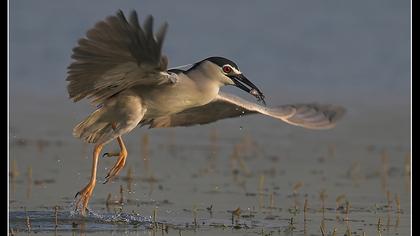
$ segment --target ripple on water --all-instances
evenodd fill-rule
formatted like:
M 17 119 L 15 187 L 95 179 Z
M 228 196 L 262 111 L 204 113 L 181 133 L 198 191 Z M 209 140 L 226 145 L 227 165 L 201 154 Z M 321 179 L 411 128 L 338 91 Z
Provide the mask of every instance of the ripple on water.
M 84 218 L 78 211 L 71 210 L 67 211 L 61 211 L 57 212 L 58 224 L 57 229 L 55 225 L 55 211 L 14 211 L 9 213 L 10 228 L 19 231 L 25 231 L 28 229 L 27 222 L 27 217 L 29 217 L 31 231 L 37 232 L 54 231 L 54 230 L 63 231 L 82 230 L 86 231 L 133 230 L 150 229 L 152 225 L 152 221 L 150 216 L 144 216 L 134 213 L 98 213 L 91 210 L 87 210 L 87 214 Z M 89 227 L 84 228 L 88 222 Z

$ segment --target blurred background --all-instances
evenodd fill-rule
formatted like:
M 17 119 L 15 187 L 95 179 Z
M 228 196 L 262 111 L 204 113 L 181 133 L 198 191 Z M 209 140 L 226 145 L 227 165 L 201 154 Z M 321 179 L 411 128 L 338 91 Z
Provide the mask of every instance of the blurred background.
M 37 129 L 37 135 L 45 135 L 52 123 L 43 121 L 42 116 L 47 115 L 70 119 L 81 113 L 77 110 L 88 107 L 87 103 L 73 104 L 67 99 L 66 84 L 66 68 L 71 62 L 71 50 L 86 31 L 99 21 L 121 9 L 126 12 L 135 8 L 142 19 L 149 14 L 154 15 L 157 26 L 167 20 L 170 26 L 164 46 L 164 53 L 170 58 L 170 66 L 189 64 L 210 56 L 218 55 L 230 58 L 238 64 L 243 72 L 265 92 L 269 105 L 297 102 L 321 102 L 341 104 L 347 107 L 350 115 L 357 115 L 361 119 L 367 119 L 369 112 L 385 112 L 384 110 L 395 110 L 392 115 L 405 117 L 404 123 L 408 124 L 410 93 L 410 1 L 310 1 L 306 2 L 286 1 L 215 1 L 209 2 L 183 1 L 172 2 L 162 1 L 127 1 L 121 2 L 105 1 L 28 1 L 10 1 L 10 99 L 11 129 L 22 125 L 22 133 Z M 64 135 L 70 133 L 72 122 L 60 123 Z M 41 118 L 34 127 L 33 122 L 25 121 L 29 114 Z M 227 90 L 242 95 L 237 89 L 228 88 Z M 40 113 L 41 108 L 50 108 Z
M 309 153 L 318 157 L 324 155 L 329 145 L 342 155 L 339 163 L 331 164 L 326 170 L 334 170 L 339 175 L 346 172 L 351 163 L 359 162 L 365 175 L 376 172 L 380 164 L 379 153 L 386 150 L 390 153 L 389 162 L 402 174 L 404 170 L 404 156 L 410 151 L 410 0 L 332 1 L 161 1 L 90 1 L 10 0 L 10 163 L 15 163 L 23 174 L 30 165 L 34 176 L 42 177 L 46 170 L 53 170 L 57 183 L 43 186 L 52 190 L 40 193 L 37 198 L 25 198 L 25 189 L 17 190 L 12 207 L 26 205 L 35 207 L 50 202 L 60 202 L 60 197 L 70 197 L 85 184 L 89 174 L 91 148 L 72 137 L 72 128 L 94 109 L 85 100 L 75 104 L 69 100 L 66 88 L 66 70 L 71 61 L 72 49 L 80 38 L 97 22 L 121 9 L 125 12 L 136 9 L 142 21 L 149 13 L 155 17 L 155 28 L 166 20 L 170 25 L 163 48 L 171 67 L 192 63 L 211 56 L 223 56 L 236 62 L 243 73 L 265 93 L 268 106 L 295 103 L 315 102 L 342 105 L 347 109 L 347 114 L 335 129 L 327 131 L 309 131 L 260 116 L 252 116 L 221 121 L 205 126 L 159 130 L 136 129 L 126 136 L 129 149 L 128 166 L 136 162 L 140 174 L 143 164 L 138 157 L 141 153 L 140 140 L 147 133 L 151 139 L 152 165 L 158 169 L 155 174 L 168 177 L 188 167 L 194 169 L 194 162 L 184 166 L 185 162 L 177 160 L 169 166 L 170 157 L 158 153 L 161 146 L 168 142 L 192 150 L 194 145 L 208 145 L 211 131 L 216 129 L 222 148 L 221 155 L 228 155 L 235 143 L 247 134 L 270 155 L 288 156 L 279 168 L 294 170 L 301 173 L 318 159 L 304 156 Z M 308 185 L 306 191 L 315 193 L 318 182 L 310 175 L 302 174 L 299 178 Z M 290 176 L 278 183 L 282 189 L 292 186 L 296 176 L 289 172 Z M 255 99 L 235 88 L 222 88 L 249 100 Z M 206 163 L 205 155 L 197 153 L 191 156 L 199 162 Z M 202 179 L 188 184 L 202 186 L 214 180 Z M 378 185 L 374 182 L 366 185 L 360 193 L 373 190 Z M 263 162 L 253 163 L 248 168 L 258 172 Z M 394 192 L 404 192 L 402 185 L 396 179 Z M 324 172 L 321 183 L 327 186 L 326 179 L 336 179 Z M 104 198 L 107 194 L 98 188 L 97 198 Z M 227 159 L 219 158 L 219 165 L 227 164 Z M 49 143 L 52 149 L 45 151 L 45 143 Z M 406 191 L 405 200 L 409 205 L 409 196 Z M 33 154 L 43 148 L 43 154 Z M 49 156 L 41 160 L 39 155 Z M 179 191 L 180 202 L 183 194 Z

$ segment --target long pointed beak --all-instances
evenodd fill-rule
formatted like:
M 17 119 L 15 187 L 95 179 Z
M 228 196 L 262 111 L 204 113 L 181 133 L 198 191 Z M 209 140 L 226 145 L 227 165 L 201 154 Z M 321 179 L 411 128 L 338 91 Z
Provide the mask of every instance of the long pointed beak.
M 258 101 L 263 101 L 261 102 L 265 105 L 266 104 L 264 99 L 265 97 L 258 87 L 255 85 L 250 81 L 242 74 L 238 74 L 240 75 L 235 75 L 229 76 L 235 84 L 235 86 L 243 90 L 252 95 L 258 99 Z

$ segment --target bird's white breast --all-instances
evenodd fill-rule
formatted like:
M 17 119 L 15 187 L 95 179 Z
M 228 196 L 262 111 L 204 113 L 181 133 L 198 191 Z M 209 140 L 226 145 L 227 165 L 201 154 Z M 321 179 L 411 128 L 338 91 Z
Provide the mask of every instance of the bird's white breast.
M 208 103 L 216 97 L 219 91 L 219 85 L 216 83 L 211 83 L 205 84 L 198 81 L 191 80 L 189 77 L 181 73 L 178 76 L 178 80 L 176 83 L 163 85 L 137 88 L 136 92 L 140 95 L 147 110 L 144 118 L 152 118 L 177 113 L 186 109 L 204 105 Z

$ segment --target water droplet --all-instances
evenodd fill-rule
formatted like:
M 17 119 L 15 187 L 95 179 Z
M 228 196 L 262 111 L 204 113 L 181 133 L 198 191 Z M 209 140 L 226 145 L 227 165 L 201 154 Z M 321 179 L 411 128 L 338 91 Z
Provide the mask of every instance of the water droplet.
M 241 126 L 238 128 L 241 130 L 244 128 Z

